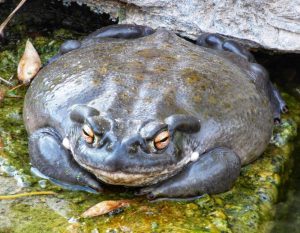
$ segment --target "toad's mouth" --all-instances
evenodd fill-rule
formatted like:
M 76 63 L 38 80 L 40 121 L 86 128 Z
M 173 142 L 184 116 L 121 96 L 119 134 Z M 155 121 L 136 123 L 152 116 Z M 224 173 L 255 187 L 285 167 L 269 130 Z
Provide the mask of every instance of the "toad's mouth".
M 117 185 L 132 186 L 136 187 L 138 186 L 142 186 L 154 184 L 166 179 L 179 173 L 185 166 L 191 162 L 196 161 L 199 157 L 199 152 L 194 152 L 185 157 L 176 164 L 174 164 L 160 170 L 146 172 L 134 173 L 125 172 L 121 171 L 108 171 L 80 163 L 82 167 L 83 167 L 96 176 L 100 180 L 108 184 Z M 78 156 L 74 155 L 75 161 Z

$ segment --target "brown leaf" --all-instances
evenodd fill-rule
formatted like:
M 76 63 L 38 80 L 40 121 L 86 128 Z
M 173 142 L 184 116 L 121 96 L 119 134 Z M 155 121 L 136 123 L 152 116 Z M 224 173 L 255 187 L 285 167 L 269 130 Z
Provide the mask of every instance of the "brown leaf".
M 35 76 L 38 72 L 42 65 L 41 62 L 40 58 L 36 50 L 32 44 L 29 40 L 27 40 L 24 53 L 18 65 L 18 79 L 24 83 L 25 84 L 29 83 Z
M 0 138 L 0 151 L 4 149 L 4 144 L 2 140 L 2 138 Z
M 5 95 L 5 90 L 1 89 L 0 90 L 0 104 L 3 100 Z
M 129 204 L 129 200 L 119 200 L 115 201 L 113 200 L 109 200 L 107 201 L 103 201 L 93 206 L 84 212 L 81 216 L 85 218 L 89 217 L 93 217 L 103 215 L 119 208 L 124 207 L 129 207 L 130 203 Z

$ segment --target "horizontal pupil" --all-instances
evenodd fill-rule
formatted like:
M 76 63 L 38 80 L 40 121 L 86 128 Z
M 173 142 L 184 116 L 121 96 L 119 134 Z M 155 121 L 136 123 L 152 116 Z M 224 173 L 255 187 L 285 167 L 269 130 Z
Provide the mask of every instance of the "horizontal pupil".
M 87 132 L 83 129 L 83 132 L 86 136 L 91 137 Z
M 166 137 L 164 138 L 157 142 L 159 143 L 167 141 L 169 137 Z

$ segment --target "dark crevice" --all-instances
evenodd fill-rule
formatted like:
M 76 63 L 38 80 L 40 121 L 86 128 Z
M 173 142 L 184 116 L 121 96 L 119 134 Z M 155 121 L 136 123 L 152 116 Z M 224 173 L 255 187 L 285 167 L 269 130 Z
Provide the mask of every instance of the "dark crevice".
M 22 37 L 21 32 L 26 30 L 28 34 L 33 36 L 40 35 L 44 35 L 56 29 L 63 28 L 73 30 L 79 34 L 85 35 L 98 29 L 105 26 L 117 23 L 116 21 L 111 21 L 109 14 L 97 14 L 91 11 L 90 8 L 85 5 L 80 6 L 75 3 L 70 4 L 70 6 L 64 6 L 62 1 L 51 0 L 47 1 L 41 0 L 30 0 L 25 3 L 8 24 L 4 31 L 4 42 L 2 39 L 2 45 L 8 44 L 8 39 L 16 41 Z M 15 8 L 19 1 L 13 0 L 7 0 L 3 3 L 0 3 L 0 22 L 3 22 L 10 13 Z

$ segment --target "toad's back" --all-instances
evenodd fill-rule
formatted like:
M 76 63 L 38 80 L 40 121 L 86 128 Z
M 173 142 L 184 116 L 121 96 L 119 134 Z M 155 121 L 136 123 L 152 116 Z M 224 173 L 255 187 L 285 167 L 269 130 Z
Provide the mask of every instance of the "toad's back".
M 272 131 L 273 119 L 271 104 L 267 92 L 264 87 L 258 87 L 252 79 L 254 75 L 249 67 L 250 63 L 241 59 L 237 59 L 234 54 L 219 52 L 197 46 L 178 37 L 174 34 L 163 30 L 159 30 L 152 35 L 134 40 L 110 39 L 102 39 L 96 43 L 89 42 L 80 49 L 69 52 L 56 61 L 43 69 L 32 83 L 26 95 L 24 114 L 27 129 L 29 133 L 46 126 L 56 128 L 62 136 L 71 123 L 68 117 L 71 106 L 78 104 L 87 104 L 99 110 L 102 115 L 107 115 L 115 119 L 135 120 L 162 119 L 174 114 L 182 114 L 193 115 L 199 118 L 201 122 L 200 140 L 199 144 L 203 152 L 217 146 L 225 146 L 234 150 L 240 157 L 243 163 L 248 163 L 261 154 L 268 142 Z

